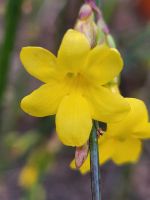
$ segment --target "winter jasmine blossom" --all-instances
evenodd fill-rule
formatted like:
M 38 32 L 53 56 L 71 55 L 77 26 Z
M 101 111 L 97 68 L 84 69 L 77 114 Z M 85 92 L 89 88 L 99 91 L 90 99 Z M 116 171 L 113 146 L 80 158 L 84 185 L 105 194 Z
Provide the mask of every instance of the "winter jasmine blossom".
M 74 146 L 81 146 L 87 142 L 92 128 L 92 119 L 105 122 L 113 122 L 120 121 L 129 112 L 130 108 L 129 103 L 119 94 L 113 94 L 110 90 L 103 86 L 106 84 L 119 74 L 123 66 L 122 58 L 117 50 L 104 45 L 95 46 L 92 50 L 88 40 L 83 33 L 73 30 L 68 30 L 65 35 L 60 46 L 57 57 L 47 50 L 40 47 L 24 47 L 21 52 L 20 56 L 22 63 L 27 71 L 33 76 L 43 82 L 42 86 L 21 100 L 21 108 L 27 113 L 33 116 L 42 117 L 56 114 L 56 128 L 59 138 L 65 145 Z

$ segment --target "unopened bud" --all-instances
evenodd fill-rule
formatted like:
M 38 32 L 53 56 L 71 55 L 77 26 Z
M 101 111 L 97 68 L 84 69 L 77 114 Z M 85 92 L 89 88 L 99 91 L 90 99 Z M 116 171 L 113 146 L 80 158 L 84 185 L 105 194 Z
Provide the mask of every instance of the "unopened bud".
M 89 147 L 89 145 L 87 144 L 83 145 L 85 146 L 78 147 L 76 148 L 75 155 L 75 162 L 76 168 L 80 168 L 86 159 L 88 155 Z
M 94 15 L 92 9 L 89 4 L 84 4 L 81 8 L 79 13 L 79 17 L 76 23 L 75 28 L 78 31 L 84 33 L 87 38 L 89 42 L 91 47 L 94 47 L 96 45 L 97 37 L 97 27 L 94 21 Z
M 109 47 L 116 48 L 116 45 L 114 39 L 111 34 L 108 34 L 106 37 L 107 42 Z
M 101 30 L 107 35 L 109 34 L 109 30 L 107 25 L 104 20 L 102 15 L 100 15 L 100 16 L 97 23 L 98 28 Z
M 80 20 L 85 20 L 93 15 L 93 12 L 91 6 L 88 4 L 84 4 L 81 8 L 79 12 L 79 16 Z
M 97 44 L 100 45 L 106 44 L 105 38 L 106 39 L 104 32 L 102 30 L 98 29 L 97 40 Z

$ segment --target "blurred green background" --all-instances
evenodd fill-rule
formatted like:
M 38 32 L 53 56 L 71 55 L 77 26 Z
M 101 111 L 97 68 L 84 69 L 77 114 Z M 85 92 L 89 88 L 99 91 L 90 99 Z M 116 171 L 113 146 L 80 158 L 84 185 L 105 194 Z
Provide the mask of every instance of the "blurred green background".
M 73 171 L 69 168 L 69 164 L 74 156 L 74 149 L 63 146 L 58 139 L 55 133 L 54 117 L 40 118 L 34 118 L 24 113 L 20 108 L 19 103 L 21 98 L 42 84 L 25 72 L 21 64 L 19 58 L 19 54 L 21 47 L 30 45 L 37 46 L 41 46 L 50 50 L 54 53 L 57 52 L 62 36 L 67 29 L 73 27 L 80 7 L 83 2 L 82 0 L 0 0 L 0 200 L 68 200 L 91 200 L 90 187 L 90 175 L 81 176 L 79 172 Z M 102 8 L 105 18 L 116 41 L 118 47 L 121 52 L 125 62 L 125 67 L 122 74 L 121 83 L 120 87 L 123 95 L 134 97 L 144 100 L 150 111 L 150 0 L 103 0 Z M 139 161 L 136 165 L 126 165 L 117 167 L 111 161 L 101 167 L 103 199 L 112 200 L 150 200 L 150 142 L 146 141 L 143 145 L 143 153 Z

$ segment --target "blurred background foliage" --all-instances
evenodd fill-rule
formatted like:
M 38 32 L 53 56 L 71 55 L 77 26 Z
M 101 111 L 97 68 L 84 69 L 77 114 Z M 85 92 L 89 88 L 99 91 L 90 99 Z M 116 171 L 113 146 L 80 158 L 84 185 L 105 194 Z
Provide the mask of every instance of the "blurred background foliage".
M 56 54 L 62 37 L 65 31 L 74 25 L 82 0 L 0 0 L 0 199 L 5 200 L 70 200 L 91 199 L 90 190 L 90 179 L 89 174 L 82 176 L 77 172 L 69 169 L 69 164 L 74 156 L 74 149 L 65 147 L 60 143 L 55 133 L 54 116 L 40 119 L 31 117 L 22 112 L 19 106 L 21 98 L 41 84 L 38 81 L 27 74 L 21 65 L 19 58 L 19 54 L 21 47 L 30 45 L 41 46 L 50 50 Z M 139 98 L 145 101 L 148 108 L 150 111 L 150 0 L 103 0 L 102 9 L 107 22 L 125 61 L 125 67 L 123 71 L 120 85 L 123 96 L 130 96 Z M 150 142 L 146 141 L 143 146 L 143 153 L 139 162 L 135 165 L 125 165 L 119 167 L 110 162 L 101 167 L 103 184 L 103 199 L 116 200 L 114 199 L 129 200 L 150 200 Z

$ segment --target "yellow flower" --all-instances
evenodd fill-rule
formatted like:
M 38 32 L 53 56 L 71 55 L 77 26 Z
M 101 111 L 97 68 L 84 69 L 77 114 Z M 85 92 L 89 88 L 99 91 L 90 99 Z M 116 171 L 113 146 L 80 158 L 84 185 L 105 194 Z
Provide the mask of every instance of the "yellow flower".
M 108 124 L 108 128 L 104 136 L 100 137 L 99 142 L 99 150 L 100 154 L 99 161 L 100 159 L 100 164 L 104 164 L 106 161 L 111 160 L 118 165 L 130 162 L 134 163 L 138 160 L 141 153 L 142 146 L 141 139 L 145 139 L 150 138 L 150 123 L 148 123 L 148 115 L 146 107 L 143 101 L 136 99 L 131 98 L 127 98 L 127 100 L 131 106 L 131 110 L 125 119 L 117 123 L 110 123 Z M 88 155 L 88 157 L 80 169 L 81 173 L 85 173 L 90 170 L 90 155 Z M 71 168 L 75 169 L 75 162 L 74 160 L 71 164 Z
M 121 57 L 118 51 L 115 49 L 104 46 L 96 46 L 95 48 L 91 49 L 88 41 L 84 34 L 74 30 L 68 30 L 63 39 L 56 58 L 52 53 L 47 50 L 40 47 L 26 47 L 22 49 L 20 57 L 25 68 L 30 74 L 45 83 L 41 87 L 34 91 L 23 99 L 21 103 L 21 108 L 27 113 L 33 116 L 42 117 L 56 114 L 56 128 L 59 138 L 65 145 L 74 146 L 82 146 L 89 138 L 92 125 L 92 119 L 93 119 L 105 122 L 116 121 L 120 120 L 129 112 L 130 108 L 128 103 L 121 95 L 112 93 L 106 87 L 102 86 L 113 79 L 121 71 L 123 64 Z
M 109 123 L 108 126 L 107 132 L 107 136 L 112 137 L 127 138 L 132 137 L 134 138 L 145 139 L 150 137 L 150 123 L 148 123 L 149 118 L 148 115 L 147 109 L 143 101 L 142 101 L 138 99 L 130 98 L 126 98 L 126 99 L 130 105 L 131 109 L 129 113 L 123 120 L 118 123 Z
M 38 177 L 38 173 L 36 168 L 32 166 L 25 166 L 22 170 L 19 177 L 19 185 L 26 188 L 31 187 L 37 182 Z

